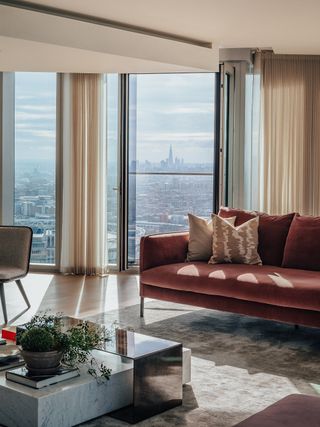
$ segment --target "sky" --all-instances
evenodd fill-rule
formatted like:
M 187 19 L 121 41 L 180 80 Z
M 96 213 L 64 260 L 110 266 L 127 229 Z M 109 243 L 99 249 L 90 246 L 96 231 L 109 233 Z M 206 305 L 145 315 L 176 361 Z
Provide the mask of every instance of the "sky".
M 27 73 L 17 72 L 15 76 L 15 139 L 16 143 L 15 147 L 16 157 L 16 161 L 27 160 L 38 160 L 36 161 L 50 160 L 54 162 L 55 158 L 56 116 L 56 73 Z
M 168 157 L 170 144 L 172 145 L 174 157 L 183 158 L 186 163 L 212 163 L 213 155 L 214 109 L 214 75 L 209 73 L 196 74 L 179 74 L 137 75 L 136 79 L 130 77 L 130 87 L 132 93 L 136 80 L 136 92 L 137 110 L 136 114 L 137 126 L 137 160 L 142 161 L 148 160 L 155 163 Z
M 174 157 L 183 158 L 185 163 L 212 163 L 213 155 L 214 109 L 214 74 L 204 73 L 200 74 L 162 74 L 130 75 L 130 125 L 135 121 L 136 131 L 136 159 L 140 161 L 160 162 L 168 157 L 170 145 L 172 145 Z M 55 160 L 56 94 L 56 75 L 52 73 L 19 73 L 15 73 L 16 125 L 16 160 L 39 160 Z M 109 93 L 117 94 L 117 78 L 109 78 Z M 110 123 L 106 126 L 115 134 L 117 129 L 117 123 Z M 115 111 L 108 115 L 110 121 L 116 121 L 117 115 Z M 116 109 L 118 103 L 111 100 L 108 105 Z M 131 137 L 131 144 L 135 142 Z

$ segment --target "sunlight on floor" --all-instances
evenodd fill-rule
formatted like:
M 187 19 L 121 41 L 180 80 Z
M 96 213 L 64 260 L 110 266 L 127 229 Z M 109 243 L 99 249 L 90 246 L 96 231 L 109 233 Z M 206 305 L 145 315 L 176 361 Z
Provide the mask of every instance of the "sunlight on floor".
M 22 279 L 22 282 L 27 295 L 31 303 L 31 308 L 25 312 L 26 306 L 15 282 L 10 282 L 5 284 L 5 291 L 9 323 L 16 324 L 20 324 L 30 319 L 38 310 L 53 278 L 53 275 L 47 274 L 29 274 L 26 278 Z M 3 322 L 2 311 L 1 313 L 1 323 Z

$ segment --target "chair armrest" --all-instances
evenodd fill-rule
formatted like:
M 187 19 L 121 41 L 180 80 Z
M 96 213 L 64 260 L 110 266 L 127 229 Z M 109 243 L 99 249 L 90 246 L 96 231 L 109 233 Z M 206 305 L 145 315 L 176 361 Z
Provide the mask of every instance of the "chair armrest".
M 188 248 L 189 232 L 178 232 L 180 233 L 160 234 L 150 235 L 142 237 L 140 243 L 140 272 L 150 268 L 162 265 L 181 262 L 185 262 Z

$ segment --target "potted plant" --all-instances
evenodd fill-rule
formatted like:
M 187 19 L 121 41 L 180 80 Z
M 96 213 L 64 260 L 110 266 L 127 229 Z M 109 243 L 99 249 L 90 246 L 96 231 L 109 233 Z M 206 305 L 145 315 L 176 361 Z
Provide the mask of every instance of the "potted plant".
M 61 315 L 53 315 L 43 314 L 34 316 L 30 321 L 24 325 L 25 330 L 19 337 L 19 342 L 21 346 L 21 353 L 26 363 L 27 368 L 31 373 L 38 374 L 54 374 L 60 367 L 61 363 L 70 367 L 78 367 L 83 364 L 87 364 L 89 373 L 96 377 L 100 376 L 109 379 L 111 370 L 102 364 L 99 365 L 91 355 L 91 349 L 100 348 L 105 340 L 110 338 L 108 331 L 103 327 L 84 321 L 79 321 L 79 323 L 69 328 L 64 327 L 63 319 Z

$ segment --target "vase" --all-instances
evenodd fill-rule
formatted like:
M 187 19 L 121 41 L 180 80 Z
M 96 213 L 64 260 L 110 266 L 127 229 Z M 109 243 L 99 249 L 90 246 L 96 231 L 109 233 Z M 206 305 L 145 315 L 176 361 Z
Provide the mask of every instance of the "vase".
M 53 350 L 55 351 L 39 352 L 34 352 L 23 350 L 21 350 L 21 354 L 26 364 L 26 367 L 30 373 L 38 375 L 53 374 L 60 368 L 62 356 L 63 356 L 63 351 Z

